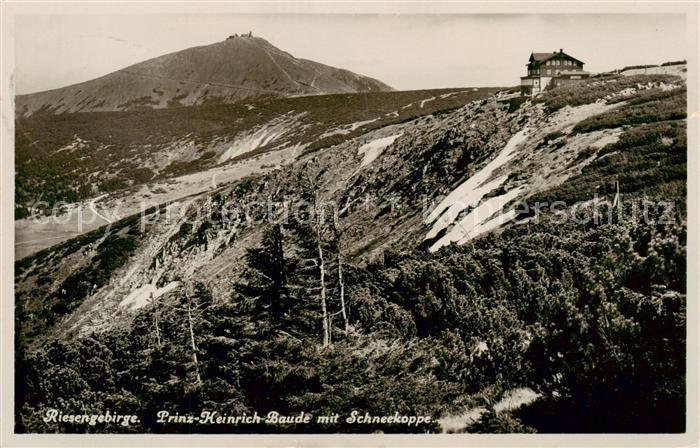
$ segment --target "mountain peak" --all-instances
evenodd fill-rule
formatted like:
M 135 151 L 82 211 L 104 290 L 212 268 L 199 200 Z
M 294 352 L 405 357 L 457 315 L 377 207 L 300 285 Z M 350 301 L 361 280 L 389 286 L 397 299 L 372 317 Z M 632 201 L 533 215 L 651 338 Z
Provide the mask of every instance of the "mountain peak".
M 261 96 L 285 97 L 323 94 L 386 91 L 393 89 L 377 80 L 316 62 L 297 58 L 275 46 L 263 38 L 247 34 L 238 36 L 234 34 L 222 41 L 208 45 L 193 47 L 147 60 L 92 80 L 58 89 L 15 97 L 17 114 L 26 116 L 40 112 L 51 113 L 106 111 L 120 111 L 197 105 L 209 102 L 228 103 Z

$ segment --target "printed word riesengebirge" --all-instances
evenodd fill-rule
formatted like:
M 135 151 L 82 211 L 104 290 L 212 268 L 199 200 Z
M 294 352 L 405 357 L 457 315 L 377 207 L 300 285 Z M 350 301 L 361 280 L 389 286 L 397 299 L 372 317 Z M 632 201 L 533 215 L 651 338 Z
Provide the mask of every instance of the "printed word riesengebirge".
M 46 423 L 62 423 L 85 424 L 92 426 L 98 424 L 119 424 L 125 427 L 134 424 L 141 423 L 137 415 L 124 415 L 112 413 L 108 410 L 100 414 L 65 414 L 55 409 L 48 409 L 42 420 Z

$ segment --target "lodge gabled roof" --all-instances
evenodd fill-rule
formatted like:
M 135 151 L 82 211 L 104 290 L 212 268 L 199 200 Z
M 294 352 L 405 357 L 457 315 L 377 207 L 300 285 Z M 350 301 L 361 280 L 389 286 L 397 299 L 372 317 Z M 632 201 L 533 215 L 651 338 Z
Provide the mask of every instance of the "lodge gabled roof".
M 564 56 L 579 63 L 584 64 L 584 62 L 579 60 L 560 50 L 559 52 L 543 53 L 538 53 L 532 52 L 528 64 L 534 62 L 540 62 L 538 63 L 544 62 L 557 56 Z
M 557 53 L 535 53 L 533 52 L 530 59 L 538 62 L 540 61 L 544 61 L 554 56 Z

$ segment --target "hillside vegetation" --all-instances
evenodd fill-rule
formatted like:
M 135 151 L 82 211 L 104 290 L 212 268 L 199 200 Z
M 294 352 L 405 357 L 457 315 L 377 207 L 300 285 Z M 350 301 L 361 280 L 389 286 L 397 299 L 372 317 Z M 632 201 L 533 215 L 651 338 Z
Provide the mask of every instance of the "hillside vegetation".
M 186 49 L 147 60 L 92 80 L 52 90 L 16 96 L 16 114 L 21 116 L 83 112 L 144 110 L 215 103 L 231 103 L 250 98 L 269 97 L 284 97 L 340 93 L 392 91 L 390 87 L 378 80 L 308 60 L 296 58 L 274 46 L 261 37 L 238 36 L 217 43 Z
M 271 173 L 251 176 L 192 200 L 185 214 L 170 222 L 134 216 L 16 262 L 17 330 L 16 430 L 22 432 L 124 432 L 317 433 L 357 432 L 416 433 L 447 431 L 446 420 L 458 422 L 456 431 L 596 433 L 681 432 L 685 430 L 687 198 L 686 90 L 679 78 L 643 76 L 597 79 L 553 91 L 518 106 L 481 97 L 463 107 L 380 127 L 307 152 L 293 163 Z M 156 423 L 156 413 L 163 408 L 182 415 L 209 410 L 229 415 L 275 412 L 283 414 L 343 415 L 340 422 L 278 425 L 192 425 Z M 138 426 L 48 424 L 39 418 L 46 409 L 59 407 L 66 413 L 109 409 L 140 416 Z M 227 214 L 227 209 L 267 199 L 312 205 L 282 221 L 282 213 L 251 222 Z M 433 222 L 420 215 L 445 204 L 473 176 L 483 176 L 488 188 L 449 220 L 443 215 Z M 344 419 L 355 409 L 371 415 L 423 415 L 432 419 L 420 425 L 346 423 Z M 483 232 L 465 233 L 436 248 L 435 242 L 453 234 L 484 204 L 495 204 L 481 222 Z M 536 398 L 512 409 L 497 405 L 514 391 L 527 388 Z M 359 148 L 389 140 L 369 163 Z M 340 212 L 323 220 L 321 206 L 333 203 Z M 169 291 L 140 301 L 137 291 Z M 266 216 L 263 208 L 251 208 L 252 219 Z M 490 228 L 498 216 L 514 217 Z
M 233 161 L 276 149 L 298 145 L 311 150 L 340 143 L 370 130 L 444 110 L 454 109 L 474 100 L 493 94 L 497 89 L 450 89 L 362 94 L 324 95 L 282 99 L 265 99 L 247 103 L 221 104 L 143 111 L 59 114 L 47 114 L 17 119 L 15 128 L 16 174 L 15 218 L 24 218 L 33 211 L 47 213 L 59 202 L 71 203 L 94 197 L 106 192 L 120 191 L 152 181 L 200 171 L 218 165 L 228 149 L 242 139 L 241 153 Z M 271 123 L 282 123 L 278 128 L 265 133 L 265 126 Z M 255 139 L 244 140 L 252 133 Z

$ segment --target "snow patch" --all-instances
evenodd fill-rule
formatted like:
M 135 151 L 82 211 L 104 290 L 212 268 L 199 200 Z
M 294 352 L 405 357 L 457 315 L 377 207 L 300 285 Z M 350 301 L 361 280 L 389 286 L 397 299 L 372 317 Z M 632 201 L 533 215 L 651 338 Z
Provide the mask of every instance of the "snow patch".
M 423 108 L 425 103 L 432 101 L 433 101 L 437 98 L 434 97 L 430 97 L 432 98 L 425 99 L 420 102 L 420 108 Z
M 83 149 L 88 146 L 88 142 L 82 139 L 76 135 L 74 136 L 74 140 L 70 143 L 62 147 L 55 151 L 55 153 L 59 153 L 65 151 L 74 152 L 74 151 Z
M 516 188 L 500 196 L 494 197 L 482 202 L 461 220 L 446 234 L 431 246 L 429 250 L 433 252 L 451 243 L 455 242 L 459 244 L 463 244 L 476 237 L 484 233 L 494 230 L 515 217 L 516 212 L 512 210 L 494 217 L 493 216 L 500 212 L 506 204 L 517 197 L 523 189 L 521 188 Z
M 604 136 L 591 144 L 591 148 L 592 147 L 596 149 L 601 149 L 609 144 L 613 144 L 619 141 L 620 136 L 622 133 L 621 129 L 614 133 Z
M 602 100 L 608 101 L 608 100 L 620 97 L 630 97 L 638 92 L 653 89 L 659 89 L 662 91 L 668 91 L 680 88 L 680 85 L 671 83 L 672 84 L 667 84 L 663 82 L 654 82 L 650 81 L 645 84 L 637 83 L 637 85 L 632 87 L 628 87 L 619 91 L 620 92 L 614 92 L 605 96 Z
M 459 414 L 444 416 L 438 420 L 443 433 L 451 433 L 464 430 L 468 426 L 478 421 L 487 408 L 481 406 L 466 410 L 465 412 Z M 493 407 L 495 412 L 501 412 L 514 410 L 531 403 L 538 399 L 541 395 L 528 388 L 518 388 L 508 391 Z
M 235 141 L 233 145 L 220 157 L 219 162 L 223 162 L 236 157 L 240 155 L 254 150 L 261 147 L 274 140 L 281 135 L 281 132 L 277 132 L 264 129 L 251 135 Z
M 450 200 L 450 204 L 447 210 L 433 226 L 424 239 L 431 239 L 437 236 L 439 232 L 446 228 L 455 221 L 462 211 L 470 207 L 475 207 L 482 199 L 487 194 L 502 185 L 506 180 L 508 176 L 501 176 L 487 183 L 478 186 L 474 185 L 484 176 L 480 176 L 476 179 L 472 176 L 473 181 L 469 183 L 469 180 L 453 191 L 443 202 Z M 479 172 L 474 176 L 479 176 Z
M 514 219 L 517 215 L 517 210 L 509 210 L 509 211 L 476 225 L 463 239 L 458 242 L 459 245 L 462 245 L 482 234 L 495 230 Z M 520 192 L 521 190 L 516 192 L 516 197 Z M 510 198 L 514 200 L 514 197 Z
M 436 222 L 426 238 L 434 238 L 439 231 L 446 227 L 456 219 L 460 212 L 468 207 L 472 207 L 479 203 L 484 195 L 503 184 L 508 177 L 502 176 L 484 185 L 494 172 L 514 157 L 516 147 L 526 139 L 530 129 L 525 128 L 512 136 L 506 145 L 496 157 L 479 171 L 473 175 L 451 192 L 430 214 L 425 223 L 433 223 L 439 218 L 441 219 Z
M 287 133 L 297 125 L 299 115 L 290 117 L 288 116 L 274 120 L 258 128 L 253 132 L 245 134 L 239 138 L 235 139 L 233 143 L 219 158 L 219 163 L 221 163 L 241 155 L 266 146 Z
M 337 128 L 332 129 L 325 132 L 318 138 L 322 139 L 330 136 L 337 135 L 345 135 L 350 133 L 367 124 L 369 124 L 379 120 L 379 118 L 374 118 L 374 119 L 356 122 L 344 125 Z
M 131 311 L 139 309 L 144 307 L 156 299 L 179 287 L 180 283 L 176 281 L 168 284 L 161 288 L 156 288 L 155 285 L 151 284 L 144 285 L 133 291 L 128 295 L 119 303 L 119 307 L 128 309 Z
M 319 139 L 324 139 L 324 138 L 336 135 L 344 135 L 349 133 L 350 132 L 348 129 L 342 128 L 336 128 L 329 130 L 320 135 Z
M 676 65 L 666 66 L 661 66 L 642 68 L 629 69 L 624 71 L 620 72 L 621 75 L 626 76 L 630 76 L 644 74 L 650 75 L 665 74 L 678 76 L 684 79 L 688 78 L 687 77 L 687 64 L 680 64 Z
M 368 165 L 374 161 L 381 153 L 386 148 L 390 145 L 399 137 L 404 134 L 402 133 L 401 133 L 377 139 L 363 145 L 358 150 L 358 154 L 364 156 L 361 165 L 363 167 Z
M 379 120 L 378 118 L 374 118 L 374 119 L 356 122 L 351 124 L 350 127 L 350 132 L 355 130 L 367 124 L 369 124 Z

